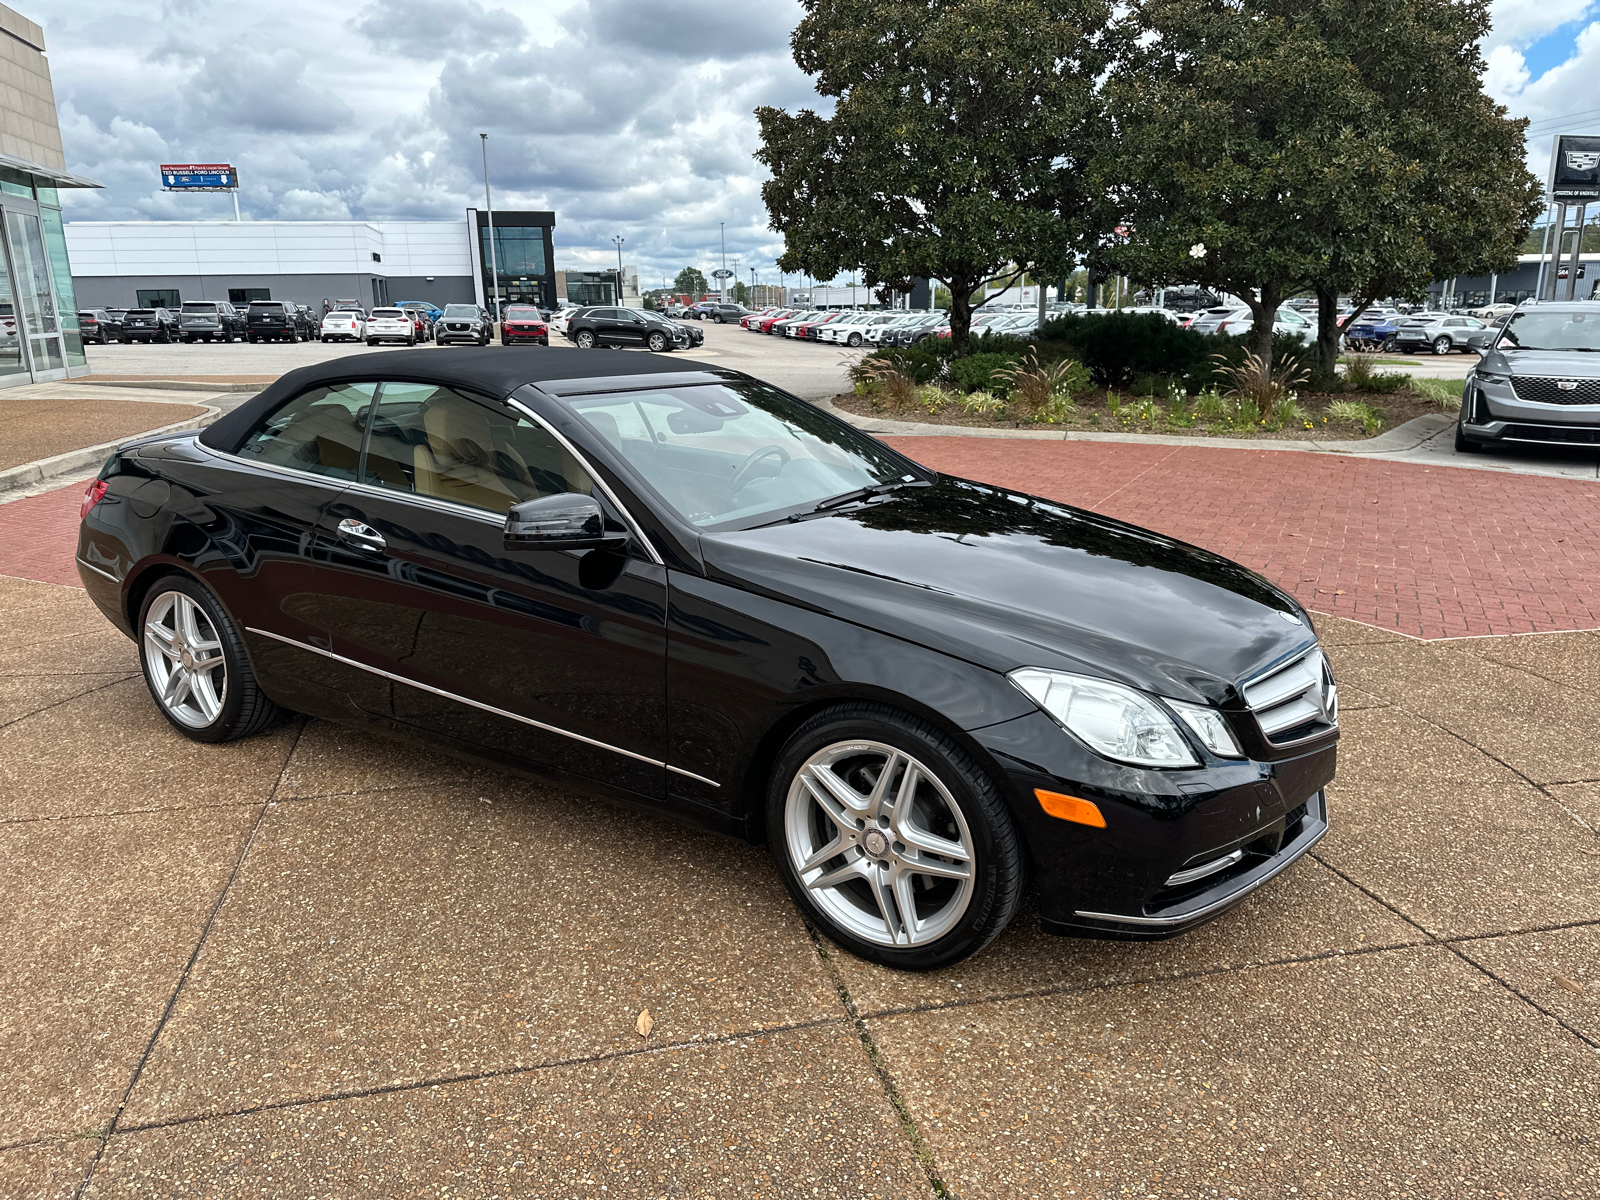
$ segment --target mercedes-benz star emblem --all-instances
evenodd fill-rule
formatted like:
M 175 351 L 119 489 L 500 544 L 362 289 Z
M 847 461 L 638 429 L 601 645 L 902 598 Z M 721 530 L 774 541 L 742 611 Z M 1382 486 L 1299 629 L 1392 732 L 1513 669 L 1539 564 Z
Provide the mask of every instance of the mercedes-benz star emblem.
M 867 832 L 863 839 L 863 847 L 867 854 L 874 858 L 883 858 L 887 852 L 889 844 L 887 836 L 880 830 L 874 829 Z

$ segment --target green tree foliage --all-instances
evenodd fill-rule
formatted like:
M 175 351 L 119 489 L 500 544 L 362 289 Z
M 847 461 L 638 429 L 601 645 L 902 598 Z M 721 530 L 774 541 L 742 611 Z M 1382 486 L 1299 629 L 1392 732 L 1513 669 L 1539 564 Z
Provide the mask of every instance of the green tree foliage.
M 868 286 L 908 289 L 914 276 L 936 279 L 948 287 L 954 350 L 966 353 L 974 290 L 1009 267 L 1036 265 L 1045 275 L 1061 275 L 1071 266 L 1074 223 L 1087 207 L 1080 159 L 1095 124 L 1094 83 L 1105 63 L 1099 32 L 1110 18 L 1107 0 L 802 0 L 806 13 L 792 37 L 795 61 L 835 103 L 831 117 L 764 107 L 756 111 L 763 144 L 756 156 L 773 174 L 763 190 L 772 228 L 786 238 L 781 269 L 826 278 L 859 267 Z
M 1368 144 L 1381 143 L 1405 169 L 1387 173 L 1395 193 L 1369 197 L 1367 189 L 1322 213 L 1329 248 L 1327 265 L 1314 281 L 1319 300 L 1319 370 L 1332 374 L 1343 329 L 1338 323 L 1336 305 L 1341 292 L 1362 301 L 1423 293 L 1431 279 L 1509 271 L 1515 267 L 1518 247 L 1542 205 L 1542 186 L 1524 163 L 1524 120 L 1513 120 L 1481 90 L 1485 63 L 1478 46 L 1491 27 L 1487 0 L 1411 0 L 1398 4 L 1367 0 L 1324 0 L 1309 12 L 1330 50 L 1347 58 L 1372 101 L 1364 134 Z
M 710 291 L 706 278 L 698 268 L 686 266 L 675 277 L 673 287 L 676 293 L 687 294 L 696 299 Z
M 1270 349 L 1272 317 L 1285 298 L 1307 288 L 1412 291 L 1435 275 L 1500 260 L 1520 239 L 1528 218 L 1529 178 L 1522 164 L 1521 130 L 1480 91 L 1483 63 L 1475 44 L 1487 29 L 1485 0 L 1321 0 L 1134 0 L 1117 38 L 1117 60 L 1103 93 L 1116 134 L 1096 161 L 1095 180 L 1114 201 L 1106 225 L 1119 220 L 1133 227 L 1127 241 L 1103 248 L 1099 257 L 1109 267 L 1148 282 L 1195 282 L 1237 295 L 1253 310 L 1252 349 L 1263 356 Z
M 742 281 L 736 281 L 729 290 L 731 301 L 743 305 L 748 304 L 749 296 L 748 286 Z

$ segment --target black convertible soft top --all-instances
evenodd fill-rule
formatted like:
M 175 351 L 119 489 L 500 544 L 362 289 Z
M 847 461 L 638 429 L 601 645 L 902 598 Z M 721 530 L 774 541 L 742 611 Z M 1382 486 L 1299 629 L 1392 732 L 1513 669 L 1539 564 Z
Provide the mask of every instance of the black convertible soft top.
M 722 372 L 711 364 L 658 354 L 611 350 L 568 351 L 538 347 L 484 347 L 476 350 L 412 349 L 381 354 L 344 356 L 290 371 L 249 401 L 217 420 L 200 434 L 201 443 L 224 452 L 235 451 L 252 429 L 284 403 L 311 387 L 342 382 L 384 381 L 430 383 L 459 387 L 502 400 L 526 384 L 661 374 Z

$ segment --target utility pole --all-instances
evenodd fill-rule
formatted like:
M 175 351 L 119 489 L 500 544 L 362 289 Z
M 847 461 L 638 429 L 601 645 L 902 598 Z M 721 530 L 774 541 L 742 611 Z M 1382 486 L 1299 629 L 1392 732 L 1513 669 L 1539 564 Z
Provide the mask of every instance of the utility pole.
M 719 222 L 719 236 L 721 248 L 721 256 L 720 269 L 726 272 L 725 222 Z M 727 277 L 724 275 L 719 278 L 719 303 L 727 303 Z
M 620 235 L 616 235 L 612 239 L 617 249 L 618 266 L 617 271 L 617 296 L 616 303 L 621 306 L 624 286 L 623 279 L 623 271 L 622 248 L 625 238 Z
M 486 199 L 486 217 L 490 257 L 491 274 L 493 278 L 493 303 L 492 326 L 498 328 L 500 320 L 500 298 L 496 246 L 493 234 L 492 206 L 487 159 L 487 133 L 481 133 L 484 178 Z

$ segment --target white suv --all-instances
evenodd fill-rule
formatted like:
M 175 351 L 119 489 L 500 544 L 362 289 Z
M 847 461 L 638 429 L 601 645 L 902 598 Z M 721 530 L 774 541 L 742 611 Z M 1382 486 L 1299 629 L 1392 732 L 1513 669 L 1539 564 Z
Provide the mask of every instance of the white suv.
M 384 341 L 397 341 L 413 346 L 417 344 L 415 324 L 410 314 L 399 308 L 373 308 L 365 323 L 365 339 L 369 347 L 375 346 Z

